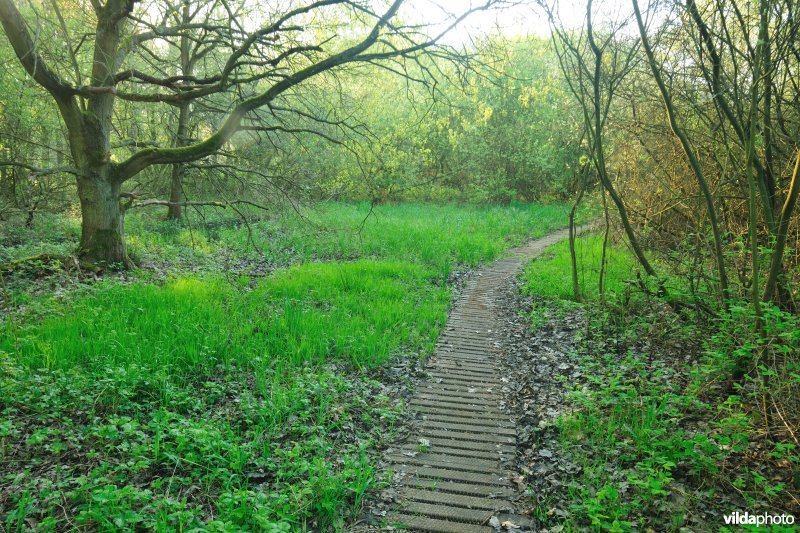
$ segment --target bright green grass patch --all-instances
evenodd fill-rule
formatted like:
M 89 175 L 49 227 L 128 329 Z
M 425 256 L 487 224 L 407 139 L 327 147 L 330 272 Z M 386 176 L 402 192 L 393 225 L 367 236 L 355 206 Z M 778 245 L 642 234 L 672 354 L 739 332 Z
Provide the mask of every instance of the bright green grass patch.
M 127 286 L 108 281 L 93 288 L 93 294 L 68 303 L 53 316 L 2 337 L 0 348 L 31 368 L 66 369 L 78 367 L 90 370 L 134 364 L 152 368 L 154 372 L 177 378 L 202 376 L 219 366 L 251 366 L 256 359 L 277 366 L 323 363 L 332 357 L 347 357 L 359 366 L 377 366 L 401 346 L 415 351 L 432 347 L 438 328 L 446 318 L 449 291 L 431 283 L 431 270 L 413 264 L 382 261 L 358 261 L 350 263 L 313 263 L 294 267 L 258 283 L 253 290 L 218 279 L 179 278 L 160 286 L 138 283 Z
M 237 256 L 261 256 L 278 266 L 317 260 L 348 260 L 358 258 L 379 258 L 426 263 L 441 271 L 449 268 L 451 264 L 460 263 L 473 266 L 496 258 L 508 247 L 548 233 L 565 225 L 568 209 L 564 204 L 523 204 L 508 206 L 438 205 L 409 203 L 380 205 L 372 208 L 366 203 L 323 202 L 307 209 L 302 219 L 294 211 L 272 213 L 267 218 L 250 223 L 248 227 L 230 218 L 219 219 L 219 213 L 209 212 L 208 225 L 204 230 L 197 219 L 182 225 L 154 220 L 145 215 L 128 220 L 129 243 L 132 253 L 143 258 L 155 258 L 167 253 L 185 255 L 195 262 L 207 255 L 222 252 Z
M 318 233 L 316 239 L 308 239 L 309 228 L 295 225 L 287 226 L 280 248 L 293 250 L 303 256 L 342 257 L 366 256 L 410 260 L 437 265 L 448 259 L 458 263 L 473 265 L 494 259 L 511 244 L 518 244 L 529 238 L 541 236 L 564 225 L 566 218 L 566 206 L 559 204 L 544 205 L 528 204 L 506 207 L 415 204 L 398 204 L 375 207 L 371 213 L 368 204 L 325 203 L 316 207 L 308 217 L 322 228 L 333 229 L 329 233 Z M 273 246 L 265 238 L 269 235 L 256 230 L 256 244 L 263 248 Z
M 548 248 L 543 255 L 528 264 L 524 274 L 525 290 L 527 294 L 570 300 L 574 298 L 572 282 L 569 243 L 565 240 Z M 578 266 L 578 281 L 583 300 L 595 300 L 599 298 L 599 277 L 602 260 L 603 236 L 591 234 L 576 240 L 576 254 Z M 626 283 L 631 280 L 638 264 L 632 254 L 622 247 L 610 243 L 607 247 L 605 270 L 605 294 L 617 296 L 625 293 Z

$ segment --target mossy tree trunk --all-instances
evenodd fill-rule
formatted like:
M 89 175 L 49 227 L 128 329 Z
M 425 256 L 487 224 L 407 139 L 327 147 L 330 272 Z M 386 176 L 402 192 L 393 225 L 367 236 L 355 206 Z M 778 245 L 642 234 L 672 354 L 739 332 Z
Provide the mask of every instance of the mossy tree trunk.
M 100 177 L 92 178 L 79 178 L 77 183 L 82 215 L 81 234 L 79 249 L 79 257 L 93 262 L 98 262 L 120 266 L 126 268 L 132 265 L 127 253 L 124 231 L 124 209 L 120 202 L 120 184 L 115 180 L 104 179 Z

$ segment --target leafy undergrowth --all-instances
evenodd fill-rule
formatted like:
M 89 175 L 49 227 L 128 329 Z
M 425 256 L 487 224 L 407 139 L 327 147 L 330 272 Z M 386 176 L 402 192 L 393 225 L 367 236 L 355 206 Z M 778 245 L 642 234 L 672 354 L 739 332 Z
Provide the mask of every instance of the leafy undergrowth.
M 302 222 L 251 221 L 251 229 L 274 253 L 247 248 L 247 228 L 224 220 L 203 230 L 166 223 L 140 222 L 152 229 L 131 235 L 132 249 L 158 266 L 98 281 L 56 273 L 36 280 L 5 278 L 3 326 L 0 335 L 0 519 L 7 530 L 107 529 L 249 531 L 340 530 L 357 513 L 362 497 L 381 480 L 374 468 L 375 451 L 391 434 L 404 405 L 391 379 L 407 379 L 388 370 L 402 359 L 428 354 L 445 320 L 451 296 L 451 271 L 494 258 L 509 244 L 558 226 L 562 207 L 469 208 L 390 205 L 367 220 L 361 234 L 336 232 L 301 233 Z M 348 223 L 363 219 L 368 207 L 337 204 L 318 208 Z M 74 285 L 60 293 L 51 288 L 68 276 Z M 6 255 L 17 256 L 37 251 L 29 246 Z M 272 260 L 268 267 L 254 268 L 251 253 L 261 265 Z
M 524 290 L 534 298 L 528 303 L 534 323 L 531 343 L 545 345 L 562 338 L 561 345 L 529 354 L 532 374 L 546 365 L 560 392 L 535 390 L 538 376 L 534 376 L 513 402 L 525 405 L 526 394 L 544 401 L 557 395 L 559 406 L 525 416 L 542 420 L 532 427 L 522 455 L 536 501 L 534 512 L 543 528 L 578 530 L 585 528 L 616 531 L 645 530 L 725 530 L 725 516 L 735 512 L 800 517 L 800 457 L 792 429 L 797 415 L 784 412 L 786 425 L 777 417 L 765 425 L 760 406 L 779 397 L 778 405 L 795 405 L 798 398 L 798 355 L 800 347 L 797 318 L 775 311 L 768 313 L 765 339 L 754 338 L 747 318 L 737 306 L 711 323 L 693 314 L 678 315 L 659 301 L 634 292 L 633 298 L 608 298 L 614 303 L 603 308 L 595 304 L 582 306 L 551 296 L 569 297 L 573 293 L 569 280 L 552 274 L 551 262 L 568 265 L 568 249 L 562 246 L 529 266 Z M 735 361 L 760 345 L 767 357 L 742 383 L 732 383 L 729 377 Z M 607 287 L 629 287 L 624 282 L 633 272 L 612 266 Z M 537 295 L 542 287 L 548 287 L 545 299 Z M 535 273 L 547 278 L 528 283 Z M 774 526 L 775 531 L 791 530 L 785 526 Z

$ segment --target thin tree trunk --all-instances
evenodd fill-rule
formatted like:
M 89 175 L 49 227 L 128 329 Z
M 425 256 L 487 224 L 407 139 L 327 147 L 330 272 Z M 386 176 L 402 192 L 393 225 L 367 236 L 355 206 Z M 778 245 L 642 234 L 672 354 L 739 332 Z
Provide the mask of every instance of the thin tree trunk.
M 16 187 L 14 169 L 16 167 L 3 167 L 0 170 L 0 197 L 17 208 Z M 6 157 L 10 160 L 13 160 L 13 157 Z M 3 138 L 0 138 L 0 142 L 2 142 Z
M 601 263 L 600 264 L 598 287 L 601 303 L 604 306 L 606 301 L 605 296 L 606 288 L 605 283 L 606 275 L 607 253 L 607 249 L 610 226 L 610 220 L 608 206 L 605 191 L 602 191 L 602 200 L 604 213 L 605 223 L 604 233 L 602 245 Z
M 577 263 L 576 250 L 575 246 L 576 234 L 575 218 L 577 210 L 584 195 L 586 186 L 584 178 L 581 182 L 578 195 L 571 209 L 569 216 L 569 243 L 573 292 L 574 298 L 576 302 L 582 302 L 582 297 L 579 285 Z M 583 170 L 580 172 L 583 174 Z
M 749 106 L 749 120 L 750 124 L 746 146 L 746 175 L 748 186 L 748 209 L 749 213 L 748 234 L 751 258 L 751 266 L 752 278 L 750 292 L 754 315 L 754 331 L 759 337 L 763 330 L 762 308 L 760 298 L 760 264 L 758 240 L 758 227 L 757 194 L 758 188 L 754 171 L 756 126 L 757 122 L 758 86 L 760 78 L 761 58 L 763 51 L 762 46 L 758 43 L 756 50 Z M 733 381 L 740 382 L 744 378 L 747 365 L 751 365 L 759 356 L 755 354 L 753 360 L 738 359 L 733 372 Z M 763 3 L 759 6 L 761 17 L 759 27 L 759 43 L 766 29 L 766 20 Z
M 798 184 L 798 174 L 800 170 L 800 150 L 798 150 L 796 161 L 789 189 L 776 229 L 776 241 L 772 251 L 770 267 L 762 298 L 765 302 L 777 299 L 778 303 L 785 307 L 791 300 L 790 294 L 787 301 L 782 301 L 786 296 L 781 297 L 775 289 L 779 284 L 779 278 L 784 274 L 783 259 L 788 231 L 789 222 L 796 206 L 797 199 L 800 192 L 800 184 Z
M 712 230 L 714 245 L 714 253 L 718 272 L 720 287 L 720 298 L 725 307 L 730 296 L 724 258 L 721 233 L 713 197 L 699 161 L 684 130 L 679 126 L 671 97 L 655 61 L 654 53 L 649 43 L 637 0 L 632 0 L 636 20 L 640 35 L 643 48 L 651 71 L 660 91 L 669 123 L 674 134 L 679 140 L 695 176 L 704 199 Z
M 594 69 L 592 81 L 594 114 L 594 147 L 595 155 L 593 159 L 602 184 L 618 209 L 623 227 L 632 249 L 638 261 L 648 275 L 654 278 L 659 279 L 655 270 L 647 259 L 629 220 L 627 210 L 621 198 L 613 186 L 607 172 L 604 156 L 602 129 L 600 83 L 602 75 L 602 67 L 603 53 L 596 43 L 594 38 L 591 17 L 592 0 L 588 0 L 587 5 L 587 36 L 590 47 L 594 55 Z M 659 283 L 659 290 L 662 296 L 667 296 L 663 283 Z

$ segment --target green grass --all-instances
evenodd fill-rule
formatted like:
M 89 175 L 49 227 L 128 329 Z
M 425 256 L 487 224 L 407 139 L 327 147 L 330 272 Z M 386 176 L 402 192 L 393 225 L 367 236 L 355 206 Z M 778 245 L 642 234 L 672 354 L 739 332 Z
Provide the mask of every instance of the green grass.
M 305 259 L 322 258 L 375 257 L 419 262 L 440 267 L 446 261 L 474 265 L 494 259 L 511 244 L 518 244 L 531 237 L 540 236 L 565 225 L 566 208 L 559 204 L 540 205 L 530 204 L 513 205 L 509 207 L 406 204 L 376 206 L 371 213 L 367 204 L 326 203 L 319 206 L 309 214 L 309 221 L 326 231 L 315 231 L 307 226 L 289 225 L 276 245 L 268 231 L 260 231 L 263 225 L 255 226 L 255 244 L 263 250 L 291 250 Z M 226 242 L 235 242 L 238 250 L 247 251 L 247 243 L 229 238 Z
M 284 213 L 251 223 L 253 247 L 247 229 L 213 213 L 206 227 L 161 222 L 144 215 L 129 217 L 130 251 L 139 259 L 171 274 L 163 282 L 151 283 L 152 271 L 137 271 L 131 281 L 105 280 L 48 297 L 42 286 L 10 280 L 12 304 L 25 309 L 5 321 L 0 332 L 0 478 L 1 522 L 12 532 L 35 522 L 42 531 L 68 528 L 239 531 L 341 530 L 357 512 L 361 500 L 380 480 L 374 466 L 376 447 L 387 439 L 404 406 L 369 375 L 401 354 L 429 354 L 446 317 L 452 290 L 444 283 L 451 269 L 493 260 L 511 245 L 563 225 L 565 206 L 484 207 L 412 204 L 380 206 L 366 219 L 369 205 L 322 204 L 309 213 L 315 226 Z M 227 258 L 245 258 L 277 270 L 263 278 L 224 273 Z M 38 242 L 3 248 L 6 258 L 49 247 L 59 222 L 47 219 L 47 235 Z
M 367 203 L 323 202 L 301 210 L 302 217 L 292 210 L 277 208 L 271 212 L 245 210 L 244 214 L 250 219 L 249 228 L 234 214 L 218 208 L 204 208 L 186 211 L 186 221 L 182 223 L 161 220 L 161 211 L 133 211 L 126 216 L 126 228 L 129 253 L 137 260 L 145 264 L 163 262 L 166 256 L 171 267 L 189 264 L 194 268 L 215 269 L 219 255 L 238 257 L 259 257 L 279 266 L 311 261 L 374 258 L 421 262 L 440 268 L 447 262 L 473 265 L 494 259 L 510 245 L 519 244 L 528 238 L 541 236 L 566 225 L 568 207 L 562 204 L 513 204 L 509 206 L 407 203 L 371 206 Z M 68 253 L 77 245 L 80 223 L 76 215 L 57 216 L 42 214 L 35 219 L 33 228 L 14 227 L 0 228 L 0 262 L 32 256 L 41 253 Z
M 572 300 L 574 296 L 571 275 L 571 264 L 568 241 L 561 241 L 547 249 L 541 257 L 531 262 L 525 270 L 524 279 L 525 290 L 530 294 L 545 297 Z M 578 279 L 582 300 L 599 300 L 599 278 L 602 262 L 603 236 L 594 234 L 576 238 L 576 256 L 578 264 Z M 623 247 L 609 243 L 606 254 L 605 273 L 605 286 L 606 294 L 612 297 L 622 296 L 625 292 L 627 282 L 633 279 L 638 264 L 634 256 Z
M 497 258 L 509 245 L 518 244 L 529 238 L 543 235 L 566 224 L 567 207 L 561 204 L 519 204 L 506 207 L 445 204 L 406 203 L 371 206 L 365 203 L 325 202 L 304 210 L 302 218 L 292 211 L 278 211 L 250 224 L 250 233 L 245 226 L 225 224 L 236 220 L 213 210 L 204 210 L 204 217 L 213 227 L 200 231 L 200 221 L 195 214 L 193 224 L 176 225 L 168 222 L 156 222 L 150 217 L 141 215 L 127 220 L 131 253 L 144 259 L 158 258 L 166 249 L 186 256 L 194 262 L 208 255 L 226 253 L 236 256 L 262 257 L 274 264 L 285 265 L 301 262 L 375 258 L 417 262 L 441 269 L 449 262 L 473 266 Z M 250 213 L 262 217 L 264 213 Z
M 380 364 L 399 346 L 415 351 L 430 349 L 438 327 L 445 321 L 449 290 L 430 283 L 432 271 L 411 263 L 360 260 L 348 263 L 315 263 L 298 265 L 250 286 L 247 277 L 230 284 L 219 278 L 180 277 L 158 286 L 139 282 L 129 285 L 106 281 L 93 287 L 90 295 L 73 301 L 53 316 L 3 337 L 0 348 L 15 355 L 16 361 L 29 368 L 98 370 L 110 366 L 140 365 L 158 369 L 159 375 L 173 379 L 197 379 L 219 368 L 252 366 L 256 357 L 282 367 L 324 362 L 334 357 L 346 357 L 357 364 L 370 367 Z

